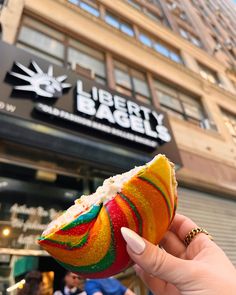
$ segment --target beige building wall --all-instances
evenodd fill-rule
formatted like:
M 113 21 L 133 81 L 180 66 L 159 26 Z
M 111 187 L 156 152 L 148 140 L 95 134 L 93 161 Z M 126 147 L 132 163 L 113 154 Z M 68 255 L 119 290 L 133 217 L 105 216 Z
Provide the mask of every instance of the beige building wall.
M 209 116 L 216 124 L 218 131 L 204 130 L 178 118 L 170 117 L 171 123 L 177 143 L 183 157 L 184 167 L 178 173 L 179 180 L 208 188 L 214 191 L 216 189 L 236 197 L 236 146 L 224 123 L 220 109 L 222 107 L 227 110 L 236 110 L 236 92 L 226 74 L 227 69 L 225 63 L 221 62 L 205 51 L 193 45 L 179 36 L 169 29 L 152 21 L 143 14 L 122 1 L 100 0 L 100 2 L 142 29 L 174 46 L 181 51 L 185 65 L 177 64 L 141 44 L 138 40 L 128 37 L 105 23 L 102 19 L 94 17 L 79 9 L 75 8 L 65 0 L 9 0 L 8 7 L 4 9 L 1 18 L 3 26 L 3 40 L 14 45 L 21 21 L 21 15 L 26 14 L 35 15 L 57 27 L 65 32 L 69 32 L 80 39 L 88 41 L 112 55 L 120 58 L 151 74 L 152 77 L 161 77 L 177 86 L 186 90 L 200 98 Z M 204 61 L 205 65 L 216 71 L 224 85 L 224 89 L 212 84 L 200 77 L 197 61 Z M 212 163 L 204 166 L 193 165 L 199 158 L 204 159 L 198 162 Z

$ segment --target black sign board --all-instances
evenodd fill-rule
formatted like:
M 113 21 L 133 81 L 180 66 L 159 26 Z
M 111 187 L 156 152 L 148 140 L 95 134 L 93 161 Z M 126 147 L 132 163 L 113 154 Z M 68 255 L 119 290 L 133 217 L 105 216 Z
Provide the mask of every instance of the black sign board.
M 0 102 L 0 112 L 26 120 L 43 123 L 44 125 L 63 130 L 68 131 L 74 134 L 91 139 L 93 141 L 101 141 L 106 144 L 123 146 L 128 149 L 135 149 L 150 154 L 157 151 L 167 154 L 172 161 L 179 163 L 180 161 L 176 145 L 166 113 L 162 111 L 140 103 L 130 97 L 124 96 L 117 92 L 84 77 L 78 75 L 72 71 L 68 71 L 64 68 L 53 65 L 48 62 L 30 54 L 13 46 L 0 42 L 0 87 L 1 91 Z
M 29 255 L 30 252 L 33 255 L 39 255 L 44 254 L 37 242 L 38 238 L 46 228 L 48 224 L 66 209 L 81 192 L 73 190 L 69 190 L 55 186 L 44 185 L 28 181 L 23 181 L 4 177 L 0 177 L 0 237 L 0 254 L 12 254 L 16 253 L 24 255 Z

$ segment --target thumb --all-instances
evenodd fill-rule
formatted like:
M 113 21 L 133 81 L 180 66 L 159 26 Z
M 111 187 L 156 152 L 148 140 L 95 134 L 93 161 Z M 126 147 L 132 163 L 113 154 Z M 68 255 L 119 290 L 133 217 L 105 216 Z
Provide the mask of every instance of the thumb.
M 164 250 L 143 239 L 137 234 L 133 231 L 127 228 L 121 227 L 121 232 L 127 244 L 127 250 L 132 260 L 142 268 L 146 272 L 151 275 L 159 278 L 173 284 L 177 285 L 186 282 L 186 278 L 190 275 L 192 267 L 191 261 L 183 260 L 171 255 Z

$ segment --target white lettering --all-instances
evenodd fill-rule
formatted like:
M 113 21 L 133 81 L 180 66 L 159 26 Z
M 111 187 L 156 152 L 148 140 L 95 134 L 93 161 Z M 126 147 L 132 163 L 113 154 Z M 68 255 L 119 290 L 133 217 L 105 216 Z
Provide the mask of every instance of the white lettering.
M 16 106 L 10 104 L 6 104 L 6 111 L 11 112 L 11 113 L 15 112 Z
M 122 127 L 126 128 L 130 128 L 130 122 L 128 118 L 128 114 L 124 112 L 117 110 L 115 110 L 113 114 L 115 120 L 117 124 L 121 126 Z
M 0 109 L 4 109 L 5 107 L 5 103 L 1 101 L 0 102 Z
M 96 116 L 97 118 L 101 119 L 105 119 L 109 121 L 111 123 L 115 123 L 115 121 L 113 117 L 112 113 L 110 109 L 107 105 L 100 104 L 100 105 L 97 111 Z
M 96 111 L 95 106 L 95 102 L 91 99 L 82 95 L 77 94 L 77 109 L 78 111 L 91 116 L 95 115 Z
M 145 120 L 144 121 L 144 127 L 146 135 L 151 136 L 149 137 L 157 138 L 157 133 L 151 129 L 151 126 L 149 121 Z
M 112 105 L 113 107 L 113 101 L 111 93 L 108 92 L 102 89 L 99 89 L 99 99 L 100 103 L 111 107 Z
M 140 110 L 142 110 L 143 111 L 145 120 L 149 121 L 150 120 L 150 116 L 149 115 L 151 112 L 152 111 L 148 108 L 144 106 L 140 106 Z
M 129 101 L 127 101 L 127 105 L 128 111 L 130 115 L 134 114 L 135 115 L 138 117 L 141 117 L 140 113 L 140 109 L 139 104 L 138 106 L 135 102 Z
M 163 123 L 164 115 L 163 114 L 159 114 L 159 116 L 154 110 L 152 113 L 156 120 L 157 120 L 158 124 L 158 125 L 162 125 Z
M 17 243 L 20 244 L 29 246 L 30 245 L 35 245 L 36 242 L 38 237 L 40 236 L 36 235 L 26 235 L 20 234 L 17 240 Z
M 142 118 L 141 118 L 131 115 L 130 117 L 131 129 L 134 131 L 144 134 L 144 131 L 143 122 Z
M 126 99 L 122 97 L 115 95 L 114 98 L 114 104 L 116 109 L 124 112 L 127 112 L 126 103 Z
M 93 100 L 97 101 L 98 99 L 98 91 L 96 87 L 92 87 L 92 96 Z
M 169 133 L 167 128 L 164 126 L 156 126 L 156 129 L 158 134 L 158 138 L 159 138 L 164 141 L 166 142 L 170 142 L 171 141 L 171 137 Z
M 88 93 L 83 91 L 83 82 L 81 80 L 77 80 L 77 94 L 79 94 L 85 97 L 90 98 L 91 98 L 91 95 Z
M 0 110 L 4 110 L 4 109 L 8 112 L 12 113 L 15 112 L 16 108 L 16 106 L 6 103 L 5 103 L 2 101 L 0 101 Z

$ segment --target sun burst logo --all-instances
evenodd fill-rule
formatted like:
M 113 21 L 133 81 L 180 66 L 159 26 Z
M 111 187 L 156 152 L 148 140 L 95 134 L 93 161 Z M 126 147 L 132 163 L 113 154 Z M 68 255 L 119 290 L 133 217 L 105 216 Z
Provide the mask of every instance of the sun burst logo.
M 31 61 L 31 67 L 28 68 L 21 64 L 16 61 L 15 66 L 25 74 L 18 73 L 12 71 L 8 74 L 28 83 L 25 85 L 18 85 L 14 86 L 14 90 L 30 92 L 34 92 L 37 96 L 49 98 L 57 98 L 63 95 L 63 90 L 71 88 L 71 84 L 63 82 L 67 79 L 66 75 L 59 76 L 57 77 L 53 77 L 53 66 L 49 65 L 47 73 L 44 73 L 43 71 L 35 61 Z

